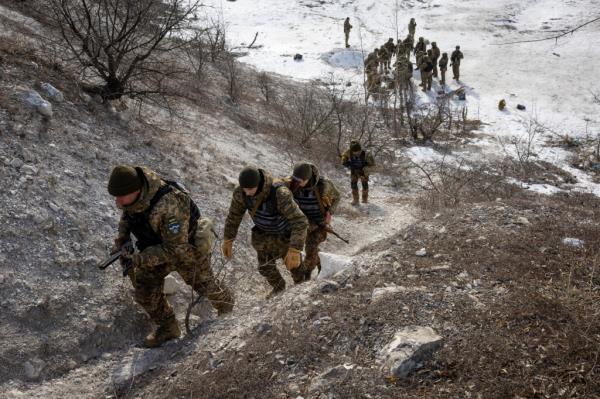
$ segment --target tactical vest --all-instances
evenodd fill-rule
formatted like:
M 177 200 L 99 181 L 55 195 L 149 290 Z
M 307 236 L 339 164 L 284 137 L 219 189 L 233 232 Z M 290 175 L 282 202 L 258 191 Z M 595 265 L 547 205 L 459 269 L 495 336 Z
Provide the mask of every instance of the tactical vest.
M 349 160 L 350 162 L 350 166 L 351 170 L 361 170 L 366 166 L 365 153 L 364 151 L 361 151 L 360 155 L 356 156 L 350 154 Z
M 165 180 L 166 185 L 161 186 L 151 200 L 149 206 L 145 211 L 133 214 L 125 213 L 125 218 L 130 228 L 131 232 L 136 238 L 136 246 L 140 252 L 148 247 L 162 244 L 163 240 L 159 233 L 154 231 L 150 223 L 150 215 L 154 207 L 164 195 L 172 191 L 175 187 L 187 195 L 187 193 L 179 183 Z M 190 217 L 188 223 L 188 242 L 193 245 L 194 235 L 196 231 L 197 223 L 201 216 L 199 209 L 190 197 Z
M 299 207 L 306 216 L 310 222 L 319 226 L 325 223 L 324 216 L 321 210 L 321 205 L 315 191 L 319 189 L 318 185 L 313 189 L 305 189 L 301 188 L 297 189 L 294 193 L 294 198 L 297 203 Z
M 245 196 L 245 205 L 248 210 L 254 211 L 254 215 L 251 215 L 256 228 L 261 231 L 272 234 L 285 234 L 291 231 L 291 228 L 287 219 L 278 211 L 276 194 L 277 190 L 281 185 L 272 184 L 269 189 L 269 193 L 265 199 L 263 200 L 255 211 L 254 210 L 257 200 L 256 196 L 253 197 Z

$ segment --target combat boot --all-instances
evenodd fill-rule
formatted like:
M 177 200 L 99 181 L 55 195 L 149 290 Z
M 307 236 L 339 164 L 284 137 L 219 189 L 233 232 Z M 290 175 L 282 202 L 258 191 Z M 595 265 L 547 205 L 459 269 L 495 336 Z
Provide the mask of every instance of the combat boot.
M 368 190 L 362 190 L 362 203 L 368 203 Z
M 145 338 L 144 342 L 144 346 L 148 348 L 153 348 L 161 346 L 165 342 L 177 338 L 181 337 L 181 332 L 177 321 L 175 316 L 171 316 L 159 325 L 156 330 L 151 333 Z
M 359 193 L 357 189 L 355 191 L 353 188 L 352 192 L 353 200 L 351 204 L 351 205 L 355 206 L 359 204 Z

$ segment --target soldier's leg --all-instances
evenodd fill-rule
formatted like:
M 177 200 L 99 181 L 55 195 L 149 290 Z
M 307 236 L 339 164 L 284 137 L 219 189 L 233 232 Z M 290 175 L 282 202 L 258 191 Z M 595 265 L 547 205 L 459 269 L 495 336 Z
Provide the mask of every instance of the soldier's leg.
M 358 181 L 359 177 L 356 173 L 352 172 L 351 175 L 351 184 L 352 194 L 353 198 L 352 205 L 358 205 L 359 201 Z
M 349 46 L 349 42 L 348 44 L 349 38 L 349 32 L 344 32 L 345 36 L 345 47 L 348 48 Z
M 234 301 L 233 295 L 223 282 L 219 281 L 214 275 L 210 263 L 210 254 L 203 254 L 193 250 L 189 258 L 176 268 L 178 272 L 186 283 L 191 286 L 198 294 L 207 298 L 211 301 L 212 306 L 221 314 L 228 313 L 233 309 Z
M 433 61 L 434 68 L 433 71 L 433 77 L 438 78 L 438 72 L 437 59 Z
M 458 79 L 458 74 L 459 74 L 458 70 L 458 66 L 455 64 L 453 64 L 452 67 L 453 75 L 453 79 Z
M 445 75 L 446 71 L 442 69 L 441 72 L 441 84 L 444 85 L 445 85 Z
M 368 175 L 367 175 L 362 174 L 360 178 L 361 178 L 362 192 L 362 202 L 364 203 L 368 203 L 368 196 L 369 184 L 368 186 L 369 179 Z
M 327 236 L 327 232 L 323 229 L 316 226 L 311 225 L 310 230 L 307 236 L 305 247 L 305 251 L 306 255 L 304 262 L 305 270 L 305 276 L 306 280 L 309 280 L 313 271 L 315 267 L 318 267 L 320 272 L 319 244 L 326 240 Z
M 149 271 L 139 269 L 129 274 L 135 291 L 134 296 L 136 302 L 141 305 L 155 323 L 159 325 L 169 318 L 174 317 L 173 309 L 166 299 L 166 297 L 163 293 L 164 279 L 169 273 L 170 269 L 166 263 L 155 267 Z
M 276 259 L 280 257 L 278 251 L 273 252 L 274 243 L 277 237 L 273 235 L 265 234 L 253 229 L 252 234 L 252 247 L 257 251 L 258 267 L 259 273 L 264 276 L 275 292 L 285 289 L 285 281 L 276 267 Z

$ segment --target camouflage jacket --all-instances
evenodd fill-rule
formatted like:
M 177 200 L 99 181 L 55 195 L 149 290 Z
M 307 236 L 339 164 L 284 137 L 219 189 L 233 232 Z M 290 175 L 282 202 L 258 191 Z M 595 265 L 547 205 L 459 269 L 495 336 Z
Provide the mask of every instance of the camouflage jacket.
M 304 188 L 295 185 L 292 177 L 287 177 L 283 180 L 288 188 L 292 191 L 295 200 L 308 219 L 311 224 L 315 224 L 317 219 L 323 218 L 326 211 L 333 215 L 340 201 L 340 192 L 331 180 L 320 176 L 318 168 L 314 165 L 310 164 L 312 171 L 312 177 Z M 314 192 L 318 195 L 313 195 L 312 198 L 318 200 L 319 208 L 319 215 L 312 217 L 303 207 L 303 202 L 308 204 L 307 210 L 310 206 L 309 196 L 311 198 L 310 192 Z M 326 207 L 321 199 L 326 196 L 332 204 Z
M 460 65 L 461 61 L 464 57 L 462 52 L 459 50 L 454 50 L 452 54 L 451 53 L 451 58 L 450 58 L 453 64 L 458 65 Z
M 447 70 L 448 60 L 448 58 L 446 57 L 442 57 L 439 61 L 438 66 L 443 70 Z
M 190 204 L 191 198 L 186 193 L 174 188 L 158 200 L 147 216 L 147 220 L 151 229 L 162 240 L 160 244 L 148 246 L 140 252 L 140 268 L 151 268 L 160 264 L 179 261 L 190 255 L 190 249 L 204 254 L 210 252 L 214 238 L 212 234 L 212 222 L 208 219 L 199 218 L 197 225 L 192 227 L 195 231 L 191 245 L 189 236 Z M 144 182 L 140 196 L 136 202 L 124 208 L 118 227 L 118 238 L 129 239 L 133 228 L 130 224 L 130 216 L 145 212 L 149 209 L 153 198 L 161 188 L 167 184 L 156 173 L 145 167 L 135 167 L 143 177 Z
M 292 194 L 289 189 L 282 184 L 276 188 L 276 205 L 278 212 L 286 218 L 291 228 L 290 247 L 300 250 L 304 247 L 308 224 L 307 219 L 294 200 Z M 225 222 L 224 233 L 224 240 L 231 240 L 235 239 L 240 224 L 247 210 L 250 214 L 252 210 L 248 208 L 245 195 L 241 187 L 237 186 L 234 190 L 228 214 Z M 269 196 L 271 188 L 275 183 L 272 177 L 264 169 L 259 169 L 262 177 L 262 184 L 256 198 L 257 202 L 261 202 Z
M 435 46 L 435 48 L 433 45 L 431 49 L 432 53 L 432 58 L 433 60 L 437 60 L 440 57 L 441 53 L 439 47 Z
M 396 52 L 396 46 L 393 41 L 394 40 L 390 41 L 389 40 L 382 46 L 384 46 L 390 56 Z
M 345 20 L 344 25 L 344 32 L 350 32 L 350 31 L 352 28 L 352 26 L 348 20 Z

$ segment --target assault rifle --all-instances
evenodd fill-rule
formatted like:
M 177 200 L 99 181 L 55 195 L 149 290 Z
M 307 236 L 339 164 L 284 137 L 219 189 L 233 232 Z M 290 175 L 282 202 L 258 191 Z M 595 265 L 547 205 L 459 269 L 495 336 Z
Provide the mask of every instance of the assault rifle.
M 111 254 L 110 257 L 103 261 L 98 267 L 101 270 L 103 270 L 116 261 L 122 256 L 132 254 L 134 249 L 131 241 L 126 241 L 120 248 L 117 252 Z M 123 277 L 127 276 L 131 267 L 131 262 L 126 262 L 122 265 Z
M 327 225 L 323 225 L 322 228 L 327 232 L 332 234 L 347 244 L 351 243 L 349 241 L 349 240 L 342 237 L 329 226 Z

